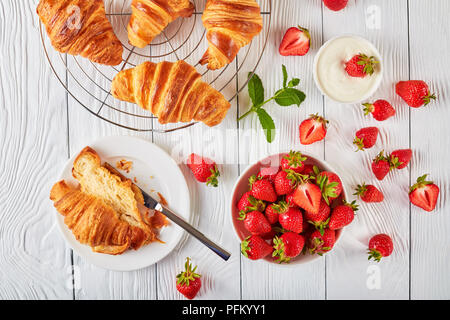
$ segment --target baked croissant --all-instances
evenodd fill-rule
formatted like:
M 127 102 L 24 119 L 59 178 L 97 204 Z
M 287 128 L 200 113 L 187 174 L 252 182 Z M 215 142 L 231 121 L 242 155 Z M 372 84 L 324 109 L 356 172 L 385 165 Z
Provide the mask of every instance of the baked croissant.
M 201 65 L 208 64 L 208 69 L 213 70 L 219 69 L 232 62 L 238 53 L 240 49 L 250 43 L 254 36 L 258 35 L 262 29 L 263 23 L 259 5 L 253 0 L 208 0 L 202 18 L 203 23 L 207 31 L 207 38 L 209 46 L 206 52 L 200 61 Z
M 106 16 L 103 0 L 41 0 L 37 7 L 37 13 L 45 26 L 48 35 L 54 48 L 62 53 L 68 53 L 72 55 L 80 55 L 94 62 L 107 65 L 119 65 L 122 61 L 123 48 L 121 43 L 115 35 L 112 27 Z
M 114 255 L 121 254 L 130 248 L 137 249 L 143 245 L 148 241 L 148 234 L 140 228 L 132 226 L 126 222 L 120 219 L 116 211 L 99 198 L 87 194 L 77 189 L 69 187 L 63 180 L 54 185 L 51 191 L 50 199 L 54 201 L 54 205 L 58 212 L 64 216 L 64 222 L 80 243 L 90 245 L 95 252 L 111 254 Z
M 146 62 L 134 68 L 119 72 L 113 80 L 111 91 L 114 97 L 121 100 L 138 104 L 142 108 L 148 110 L 158 117 L 161 124 L 181 122 L 200 121 L 209 126 L 214 126 L 220 123 L 225 117 L 231 105 L 222 94 L 201 80 L 201 76 L 194 67 L 181 60 L 174 63 L 168 62 L 161 62 L 157 64 L 150 62 Z
M 194 5 L 188 0 L 133 0 L 131 5 L 132 7 L 132 14 L 128 26 L 128 36 L 130 43 L 134 46 L 141 48 L 146 46 L 167 27 L 167 25 L 179 17 L 190 17 L 194 11 Z

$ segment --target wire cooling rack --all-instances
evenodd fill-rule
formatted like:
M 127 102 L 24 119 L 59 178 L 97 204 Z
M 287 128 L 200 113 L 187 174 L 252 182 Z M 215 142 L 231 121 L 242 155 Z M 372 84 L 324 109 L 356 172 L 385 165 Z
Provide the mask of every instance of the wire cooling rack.
M 136 131 L 167 133 L 195 125 L 197 122 L 164 125 L 154 124 L 153 120 L 157 118 L 147 111 L 134 104 L 124 102 L 113 98 L 110 92 L 111 83 L 115 75 L 122 70 L 134 67 L 146 61 L 154 62 L 184 60 L 193 65 L 202 76 L 203 80 L 222 93 L 231 102 L 245 88 L 250 77 L 246 77 L 240 84 L 238 80 L 239 71 L 254 73 L 260 62 L 268 41 L 271 23 L 272 0 L 259 0 L 264 25 L 263 30 L 252 42 L 241 50 L 236 61 L 220 70 L 210 71 L 198 62 L 207 48 L 206 31 L 202 24 L 201 18 L 206 0 L 191 0 L 195 6 L 194 14 L 188 18 L 179 18 L 168 26 L 148 47 L 141 49 L 131 46 L 128 41 L 127 32 L 127 27 L 131 14 L 131 0 L 111 1 L 105 1 L 105 9 L 117 36 L 124 46 L 123 61 L 119 66 L 110 67 L 94 63 L 84 58 L 59 53 L 55 55 L 49 52 L 50 45 L 44 27 L 40 21 L 40 33 L 43 46 L 46 56 L 53 72 L 70 96 L 80 105 L 97 117 L 114 125 Z

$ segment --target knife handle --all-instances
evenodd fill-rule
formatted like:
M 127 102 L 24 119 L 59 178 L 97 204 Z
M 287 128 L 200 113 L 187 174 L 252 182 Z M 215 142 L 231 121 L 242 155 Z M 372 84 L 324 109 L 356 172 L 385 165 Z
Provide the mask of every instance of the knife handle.
M 167 208 L 162 206 L 160 210 L 164 215 L 176 224 L 182 228 L 201 242 L 218 255 L 226 261 L 230 258 L 231 254 L 214 242 L 208 238 L 202 233 L 195 228 L 190 224 Z

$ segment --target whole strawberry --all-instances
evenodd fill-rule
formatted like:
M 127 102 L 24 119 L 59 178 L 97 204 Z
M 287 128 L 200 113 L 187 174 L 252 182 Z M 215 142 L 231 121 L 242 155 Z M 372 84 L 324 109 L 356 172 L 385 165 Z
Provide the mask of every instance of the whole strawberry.
M 201 275 L 196 273 L 197 266 L 193 269 L 190 261 L 187 257 L 185 265 L 185 270 L 180 273 L 176 276 L 177 278 L 176 287 L 179 292 L 189 299 L 193 299 L 197 294 L 201 287 Z
M 290 151 L 288 155 L 283 156 L 281 160 L 281 168 L 285 170 L 291 170 L 298 173 L 301 173 L 304 168 L 304 161 L 308 159 L 302 155 L 301 152 L 297 151 Z
M 299 255 L 302 251 L 305 243 L 305 239 L 300 235 L 296 233 L 292 232 L 286 232 L 280 237 L 275 237 L 273 241 L 274 245 L 274 250 L 271 256 L 276 258 L 277 262 L 281 263 L 284 262 L 289 262 L 293 258 Z
M 208 186 L 218 187 L 218 178 L 220 175 L 220 173 L 215 162 L 208 158 L 197 155 L 193 153 L 187 158 L 187 165 L 190 169 L 198 181 L 204 183 L 205 181 Z
M 416 108 L 429 104 L 432 99 L 436 99 L 435 95 L 430 93 L 428 86 L 424 81 L 420 80 L 411 80 L 407 81 L 401 81 L 397 83 L 395 88 L 398 95 L 410 106 Z
M 314 166 L 310 164 L 305 164 L 303 169 L 302 174 L 306 176 L 313 175 L 314 175 Z
M 310 117 L 302 122 L 299 127 L 300 136 L 300 140 L 301 144 L 306 145 L 312 144 L 312 143 L 323 140 L 325 138 L 327 131 L 327 127 L 328 121 L 322 117 L 316 114 L 314 115 L 310 115 Z
M 342 183 L 338 175 L 334 173 L 329 171 L 325 171 L 319 172 L 317 167 L 314 168 L 316 175 L 316 183 L 319 187 L 321 191 L 324 201 L 329 205 L 331 201 L 339 197 L 342 192 L 343 188 Z
M 377 234 L 370 239 L 369 244 L 368 254 L 369 254 L 368 260 L 374 259 L 374 260 L 378 262 L 382 259 L 380 258 L 386 257 L 391 255 L 393 251 L 393 244 L 392 240 L 389 235 L 383 234 Z
M 278 209 L 275 209 L 277 205 L 276 203 L 273 203 L 268 205 L 265 211 L 265 216 L 268 221 L 271 225 L 273 225 L 279 222 L 279 216 Z
M 250 191 L 249 191 L 245 193 L 244 193 L 240 200 L 239 200 L 237 205 L 238 211 L 242 211 L 246 212 L 253 211 L 258 211 L 263 212 L 265 209 L 265 204 L 263 201 L 259 200 L 252 196 Z
M 280 170 L 280 167 L 262 167 L 259 172 L 257 176 L 259 178 L 264 178 L 268 179 L 271 183 L 273 183 L 276 175 Z
M 409 196 L 411 203 L 429 212 L 434 210 L 436 205 L 440 190 L 438 186 L 431 181 L 426 180 L 427 174 L 417 178 L 417 182 L 414 185 L 410 187 Z
M 254 235 L 262 235 L 267 233 L 271 231 L 271 226 L 266 217 L 261 212 L 257 211 L 252 211 L 247 213 L 240 211 L 238 220 L 244 220 L 244 225 L 247 230 Z
M 274 210 L 279 213 L 278 221 L 284 230 L 291 231 L 297 233 L 301 233 L 303 229 L 303 218 L 302 213 L 299 209 L 291 207 L 284 201 L 280 201 L 277 205 L 274 206 Z
M 324 230 L 323 234 L 318 230 L 316 230 L 310 235 L 308 243 L 309 252 L 312 254 L 322 255 L 327 252 L 331 250 L 334 246 L 336 239 L 335 231 L 328 228 Z
M 251 195 L 257 199 L 270 202 L 275 202 L 277 199 L 277 194 L 276 194 L 272 184 L 269 180 L 262 178 L 258 178 L 254 175 L 249 178 L 250 189 Z
M 362 78 L 368 75 L 372 75 L 375 70 L 375 65 L 380 62 L 373 56 L 368 56 L 364 54 L 360 53 L 360 54 L 353 56 L 350 60 L 346 62 L 345 69 L 348 75 L 352 77 L 360 77 Z
M 377 140 L 378 135 L 380 130 L 376 127 L 366 127 L 361 129 L 356 132 L 354 141 L 353 142 L 357 147 L 358 148 L 356 151 L 367 149 L 368 149 L 374 146 Z
M 391 153 L 389 157 L 389 160 L 392 168 L 401 169 L 405 168 L 409 163 L 412 157 L 412 150 L 410 149 L 399 149 L 401 150 L 396 150 Z
M 344 201 L 344 203 L 335 207 L 332 212 L 330 218 L 328 225 L 329 229 L 334 230 L 340 229 L 350 224 L 353 220 L 355 215 L 355 211 L 358 211 L 358 206 L 355 201 L 348 203 Z
M 264 258 L 273 252 L 273 247 L 267 243 L 264 239 L 256 235 L 251 235 L 241 242 L 241 253 L 246 257 L 252 260 L 256 260 Z
M 277 195 L 285 195 L 293 192 L 298 184 L 305 178 L 304 176 L 293 171 L 294 170 L 281 170 L 276 176 L 274 182 L 275 190 Z
M 384 151 L 381 151 L 373 160 L 371 167 L 372 167 L 372 171 L 375 175 L 378 180 L 383 180 L 386 175 L 388 174 L 391 169 L 391 166 L 389 160 L 384 155 Z
M 331 10 L 335 11 L 339 11 L 343 9 L 347 6 L 348 0 L 323 0 L 324 5 Z
M 356 192 L 353 194 L 359 196 L 362 201 L 370 203 L 375 202 L 381 202 L 384 200 L 384 196 L 382 192 L 372 185 L 367 185 L 364 183 L 361 185 L 357 185 Z
M 367 115 L 371 113 L 375 120 L 379 121 L 383 121 L 395 115 L 396 113 L 395 109 L 392 106 L 388 101 L 382 99 L 378 99 L 380 100 L 377 100 L 373 103 L 365 103 L 362 105 L 366 108 L 364 108 L 364 114 Z
M 279 49 L 279 53 L 283 56 L 303 56 L 309 51 L 311 39 L 309 31 L 305 28 L 299 27 L 292 27 L 287 30 L 281 42 Z
M 324 230 L 327 225 L 329 221 L 328 219 L 330 215 L 331 209 L 327 204 L 322 198 L 320 205 L 319 212 L 315 214 L 307 211 L 305 211 L 304 216 L 304 220 L 313 225 L 316 229 L 320 231 L 321 234 L 323 234 Z
M 294 199 L 294 195 L 295 189 L 293 192 L 286 194 L 285 199 L 286 203 L 291 207 L 298 208 L 298 206 L 299 205 L 295 204 Z

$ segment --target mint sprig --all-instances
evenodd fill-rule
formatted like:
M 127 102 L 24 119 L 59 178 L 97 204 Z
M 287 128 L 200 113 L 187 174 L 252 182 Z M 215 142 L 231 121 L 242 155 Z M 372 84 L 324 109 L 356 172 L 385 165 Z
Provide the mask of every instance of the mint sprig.
M 252 104 L 251 108 L 244 114 L 238 118 L 238 122 L 252 113 L 256 113 L 266 136 L 266 140 L 270 143 L 274 141 L 275 137 L 275 124 L 272 118 L 263 107 L 265 105 L 273 100 L 280 106 L 284 107 L 289 106 L 296 105 L 299 107 L 301 103 L 305 100 L 306 96 L 303 92 L 295 88 L 300 83 L 300 79 L 296 78 L 293 78 L 288 81 L 288 74 L 285 65 L 282 65 L 283 79 L 283 87 L 274 93 L 275 95 L 265 101 L 265 96 L 264 87 L 260 78 L 257 74 L 249 73 L 249 77 L 251 77 L 248 83 L 248 91 Z

